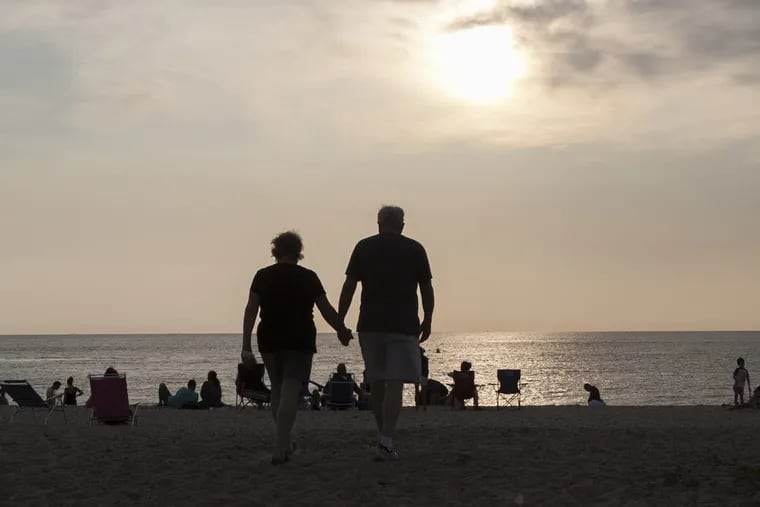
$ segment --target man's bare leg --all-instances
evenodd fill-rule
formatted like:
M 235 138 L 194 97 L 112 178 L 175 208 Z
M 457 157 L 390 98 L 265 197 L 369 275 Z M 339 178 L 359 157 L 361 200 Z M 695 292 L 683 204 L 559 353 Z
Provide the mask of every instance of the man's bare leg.
M 384 436 L 392 439 L 395 433 L 396 427 L 401 409 L 402 403 L 403 381 L 387 381 L 385 385 L 385 390 L 382 411 L 382 428 L 381 432 Z
M 291 434 L 294 424 L 298 408 L 299 396 L 302 386 L 302 381 L 288 378 L 283 381 L 278 407 L 276 413 L 276 436 L 273 460 L 279 460 L 284 461 L 286 457 L 291 451 Z
M 378 432 L 382 434 L 383 430 L 383 408 L 386 388 L 385 381 L 371 382 L 371 404 L 376 423 L 378 430 Z
M 271 387 L 270 398 L 270 407 L 272 416 L 275 423 L 277 425 L 278 411 L 282 394 L 282 384 L 272 383 Z

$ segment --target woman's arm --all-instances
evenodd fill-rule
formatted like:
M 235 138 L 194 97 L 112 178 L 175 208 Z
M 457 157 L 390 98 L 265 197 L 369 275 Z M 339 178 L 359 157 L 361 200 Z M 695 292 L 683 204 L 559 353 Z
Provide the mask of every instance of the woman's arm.
M 252 352 L 252 344 L 251 346 L 252 335 L 260 304 L 260 298 L 257 293 L 251 292 L 249 296 L 249 299 L 244 312 L 243 331 L 243 341 L 242 350 L 245 352 Z

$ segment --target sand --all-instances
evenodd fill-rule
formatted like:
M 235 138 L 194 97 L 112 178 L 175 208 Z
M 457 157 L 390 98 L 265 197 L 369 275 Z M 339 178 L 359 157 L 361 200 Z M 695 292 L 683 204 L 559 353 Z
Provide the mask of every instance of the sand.
M 277 468 L 269 463 L 272 432 L 269 410 L 180 411 L 154 408 L 141 409 L 138 427 L 87 425 L 86 409 L 68 410 L 68 425 L 56 413 L 47 426 L 33 422 L 28 414 L 9 425 L 10 408 L 0 406 L 0 505 L 346 505 L 385 506 L 516 505 L 760 505 L 760 409 L 729 410 L 721 407 L 612 407 L 597 409 L 579 407 L 525 407 L 520 411 L 487 409 L 461 412 L 436 407 L 424 412 L 405 408 L 397 441 L 402 460 L 393 463 L 372 461 L 375 433 L 369 412 L 299 412 L 296 431 L 299 448 L 293 461 Z

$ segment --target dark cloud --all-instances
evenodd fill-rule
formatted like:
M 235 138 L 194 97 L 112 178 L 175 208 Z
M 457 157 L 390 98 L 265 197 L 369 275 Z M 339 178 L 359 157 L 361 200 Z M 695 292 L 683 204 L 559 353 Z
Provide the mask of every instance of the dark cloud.
M 760 4 L 760 0 L 629 0 L 605 4 L 594 4 L 581 0 L 547 0 L 528 5 L 517 5 L 505 0 L 494 9 L 454 20 L 444 27 L 449 30 L 465 30 L 480 26 L 507 24 L 511 26 L 519 43 L 539 55 L 547 69 L 552 86 L 599 79 L 605 62 L 613 63 L 617 72 L 622 68 L 631 76 L 653 81 L 662 76 L 702 72 L 733 67 L 745 68 L 740 72 L 726 72 L 727 77 L 733 74 L 744 77 L 732 79 L 737 84 L 756 84 L 748 76 L 760 74 Z M 611 19 L 616 23 L 616 30 L 604 29 Z

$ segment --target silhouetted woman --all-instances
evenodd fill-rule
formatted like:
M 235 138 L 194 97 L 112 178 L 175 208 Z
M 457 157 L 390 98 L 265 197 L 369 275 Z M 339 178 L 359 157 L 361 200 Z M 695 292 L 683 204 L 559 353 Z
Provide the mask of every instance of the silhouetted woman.
M 271 252 L 276 261 L 273 265 L 260 269 L 253 278 L 244 315 L 243 343 L 241 357 L 245 364 L 253 363 L 251 340 L 255 322 L 260 310 L 260 321 L 257 331 L 257 344 L 271 382 L 271 407 L 276 429 L 276 437 L 271 464 L 281 464 L 289 460 L 293 450 L 291 434 L 295 419 L 302 387 L 310 378 L 313 355 L 316 351 L 316 329 L 313 318 L 313 308 L 315 304 L 328 324 L 336 330 L 341 343 L 347 346 L 352 336 L 327 298 L 322 285 L 316 273 L 297 264 L 302 258 L 303 242 L 297 233 L 291 231 L 282 233 L 273 239 Z

